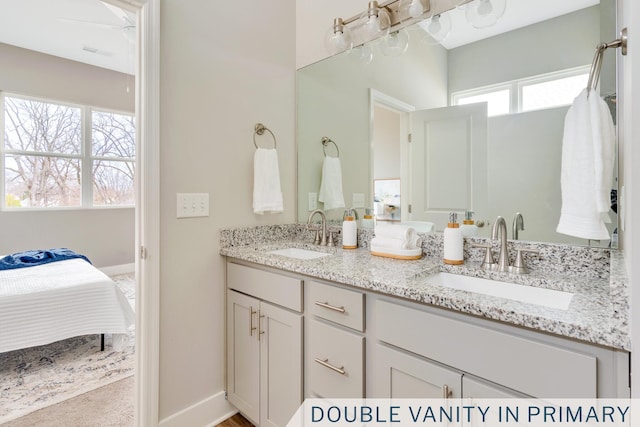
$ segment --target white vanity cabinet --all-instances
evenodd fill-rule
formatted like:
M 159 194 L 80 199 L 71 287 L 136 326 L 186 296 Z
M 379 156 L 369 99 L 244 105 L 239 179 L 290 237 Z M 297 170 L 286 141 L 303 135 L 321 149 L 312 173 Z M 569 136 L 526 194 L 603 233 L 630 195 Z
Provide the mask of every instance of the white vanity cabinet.
M 314 281 L 307 281 L 305 291 L 306 316 L 305 331 L 306 354 L 305 358 L 306 372 L 305 380 L 306 396 L 311 397 L 336 398 L 365 398 L 365 354 L 364 293 Z
M 302 307 L 302 280 L 232 263 L 227 263 L 227 391 L 229 401 L 257 426 L 285 426 L 302 402 L 303 371 L 302 366 L 303 326 Z
M 414 303 L 379 298 L 373 303 L 376 339 L 379 343 L 374 352 L 374 366 L 380 366 L 387 373 L 376 374 L 370 390 L 377 397 L 388 397 L 390 392 L 395 395 L 394 382 L 408 384 L 402 375 L 416 375 L 398 368 L 412 364 L 425 366 L 434 365 L 460 375 L 460 381 L 450 379 L 442 380 L 434 373 L 421 380 L 429 384 L 430 396 L 446 384 L 455 397 L 457 392 L 450 384 L 460 384 L 460 397 L 522 397 L 527 396 L 545 398 L 612 398 L 629 396 L 628 353 L 574 341 Z M 407 386 L 403 394 L 421 390 Z M 419 394 L 410 397 L 423 397 Z

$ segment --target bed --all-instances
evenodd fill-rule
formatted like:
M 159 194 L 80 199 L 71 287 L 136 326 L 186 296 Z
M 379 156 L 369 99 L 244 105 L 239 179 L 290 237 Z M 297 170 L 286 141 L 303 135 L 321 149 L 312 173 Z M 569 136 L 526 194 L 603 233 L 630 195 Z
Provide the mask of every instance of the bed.
M 21 268 L 0 271 L 0 353 L 28 347 L 43 345 L 76 336 L 94 334 L 126 334 L 135 321 L 135 314 L 123 293 L 109 277 L 83 259 L 76 258 Z

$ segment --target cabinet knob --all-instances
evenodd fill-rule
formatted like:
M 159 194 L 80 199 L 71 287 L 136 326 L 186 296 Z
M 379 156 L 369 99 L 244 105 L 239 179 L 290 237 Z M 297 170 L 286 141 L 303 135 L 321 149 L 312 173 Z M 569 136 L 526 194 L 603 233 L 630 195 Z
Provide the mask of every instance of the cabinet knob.
M 442 386 L 443 394 L 443 398 L 446 399 L 452 396 L 453 392 L 452 391 L 447 384 L 446 384 Z

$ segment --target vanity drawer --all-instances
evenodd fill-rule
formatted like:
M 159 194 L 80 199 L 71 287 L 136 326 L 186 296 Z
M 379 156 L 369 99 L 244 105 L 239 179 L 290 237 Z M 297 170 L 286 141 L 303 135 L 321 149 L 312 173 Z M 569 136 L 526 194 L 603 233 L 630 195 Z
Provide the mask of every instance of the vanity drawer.
M 302 285 L 302 280 L 297 278 L 291 277 L 270 272 L 229 262 L 227 264 L 227 287 L 256 297 L 299 312 L 303 312 Z
M 353 291 L 325 284 L 312 281 L 308 281 L 306 290 L 308 305 L 308 311 L 316 316 L 342 325 L 360 331 L 364 331 L 364 293 Z
M 478 325 L 461 321 L 442 315 L 378 299 L 375 308 L 376 336 L 379 340 L 439 362 L 534 397 L 547 398 L 597 398 L 597 359 L 593 355 L 580 353 L 525 337 L 514 328 L 514 334 L 508 333 Z
M 364 337 L 312 319 L 309 323 L 307 339 L 308 344 L 307 365 L 307 394 L 319 396 L 325 398 L 360 398 L 364 396 Z

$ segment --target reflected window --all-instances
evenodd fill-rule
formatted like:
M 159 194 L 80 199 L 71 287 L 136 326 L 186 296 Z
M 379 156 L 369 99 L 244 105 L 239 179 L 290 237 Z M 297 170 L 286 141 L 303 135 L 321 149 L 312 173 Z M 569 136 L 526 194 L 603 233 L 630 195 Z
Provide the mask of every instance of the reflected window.
M 482 102 L 486 102 L 488 106 L 488 117 L 513 113 L 517 113 L 556 107 L 570 105 L 578 94 L 586 87 L 589 73 L 589 65 L 585 66 L 549 73 L 507 82 L 501 84 L 455 92 L 451 96 L 451 105 L 462 105 Z

